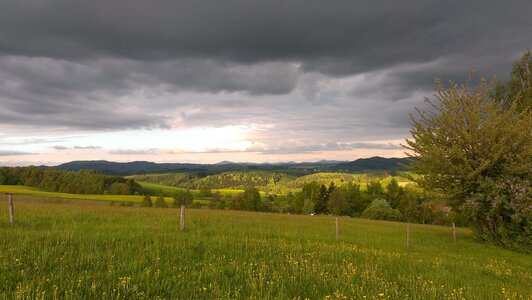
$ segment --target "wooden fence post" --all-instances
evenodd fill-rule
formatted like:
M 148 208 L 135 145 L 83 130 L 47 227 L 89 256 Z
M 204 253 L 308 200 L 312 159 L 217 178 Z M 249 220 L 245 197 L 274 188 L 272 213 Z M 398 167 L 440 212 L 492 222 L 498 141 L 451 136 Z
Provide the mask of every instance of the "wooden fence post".
M 339 238 L 339 227 L 338 218 L 337 216 L 335 221 L 336 229 L 336 240 L 340 239 Z
M 407 249 L 410 245 L 410 222 L 408 222 L 406 226 L 406 243 Z
M 14 211 L 13 198 L 13 194 L 11 193 L 5 193 L 8 197 L 8 206 L 9 216 L 10 224 L 13 224 L 14 222 Z
M 453 242 L 456 243 L 456 227 L 454 222 L 452 223 L 453 235 Z
M 183 205 L 181 205 L 180 222 L 180 231 L 184 231 L 185 225 L 185 206 Z

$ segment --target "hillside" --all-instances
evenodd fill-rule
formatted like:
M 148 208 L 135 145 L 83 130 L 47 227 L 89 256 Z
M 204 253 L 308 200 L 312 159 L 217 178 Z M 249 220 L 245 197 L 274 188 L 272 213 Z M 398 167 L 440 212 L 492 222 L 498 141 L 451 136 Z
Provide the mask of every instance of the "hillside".
M 177 187 L 182 187 L 192 189 L 200 189 L 204 188 L 211 189 L 243 189 L 247 187 L 268 187 L 272 188 L 276 186 L 283 186 L 288 182 L 296 178 L 296 177 L 288 174 L 274 171 L 258 170 L 242 170 L 236 171 L 224 172 L 217 174 L 201 177 L 196 173 L 173 173 L 155 174 L 133 175 L 128 177 L 140 182 L 146 182 Z
M 402 170 L 401 164 L 408 164 L 409 159 L 405 158 L 391 158 L 374 157 L 360 159 L 350 162 L 329 161 L 324 160 L 313 162 L 294 163 L 296 162 L 266 163 L 257 164 L 251 163 L 237 163 L 225 161 L 215 164 L 162 163 L 158 163 L 142 161 L 128 162 L 123 163 L 106 161 L 75 161 L 62 164 L 57 166 L 57 169 L 69 171 L 78 171 L 83 169 L 92 170 L 102 173 L 114 175 L 131 175 L 155 173 L 163 173 L 196 172 L 201 177 L 229 171 L 252 170 L 265 170 L 286 173 L 292 175 L 299 176 L 322 172 L 351 172 L 356 173 L 363 172 L 386 171 L 394 172 L 392 171 Z
M 358 159 L 354 161 L 346 163 L 341 163 L 336 165 L 332 167 L 332 171 L 333 170 L 344 172 L 356 172 L 381 171 L 397 171 L 406 170 L 402 165 L 407 165 L 411 162 L 409 158 L 391 158 L 373 157 L 371 158 L 366 158 Z

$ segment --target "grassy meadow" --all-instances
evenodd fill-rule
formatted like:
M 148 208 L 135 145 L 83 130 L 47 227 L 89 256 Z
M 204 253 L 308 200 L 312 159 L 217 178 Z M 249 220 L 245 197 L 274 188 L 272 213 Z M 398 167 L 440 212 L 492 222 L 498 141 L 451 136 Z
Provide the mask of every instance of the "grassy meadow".
M 16 224 L 8 224 L 6 200 L 3 194 L 0 203 L 0 299 L 82 299 L 93 298 L 116 299 L 306 299 L 532 299 L 532 257 L 475 242 L 468 229 L 458 228 L 457 244 L 452 243 L 450 227 L 411 224 L 411 248 L 405 247 L 405 224 L 340 217 L 340 240 L 335 239 L 334 218 L 329 216 L 309 216 L 194 209 L 187 209 L 186 230 L 179 233 L 179 209 L 166 209 L 111 206 L 107 203 L 34 196 L 15 195 Z
M 169 186 L 165 185 L 147 182 L 138 182 L 143 188 L 146 191 L 150 194 L 157 195 L 162 194 L 166 196 L 170 196 L 174 195 L 178 191 L 183 191 L 187 188 Z M 244 190 L 230 189 L 211 189 L 211 193 L 218 192 L 223 196 L 232 196 L 235 194 L 242 193 Z M 191 189 L 190 190 L 196 199 L 201 198 L 200 191 Z
M 5 192 L 12 193 L 19 195 L 36 196 L 51 199 L 61 199 L 84 200 L 111 202 L 117 203 L 122 202 L 127 202 L 140 203 L 144 196 L 138 195 L 116 195 L 94 194 L 74 194 L 43 191 L 35 188 L 24 186 L 0 185 L 0 194 L 7 193 Z M 157 196 L 156 190 L 158 192 L 159 185 L 149 184 L 146 188 L 143 183 L 143 188 L 148 190 L 151 188 Z M 166 196 L 164 201 L 169 204 L 170 204 L 174 201 L 172 197 Z M 194 201 L 204 204 L 208 204 L 208 201 L 204 199 L 195 199 Z M 165 186 L 159 186 L 173 191 L 181 189 L 177 188 Z M 151 201 L 155 201 L 154 196 Z

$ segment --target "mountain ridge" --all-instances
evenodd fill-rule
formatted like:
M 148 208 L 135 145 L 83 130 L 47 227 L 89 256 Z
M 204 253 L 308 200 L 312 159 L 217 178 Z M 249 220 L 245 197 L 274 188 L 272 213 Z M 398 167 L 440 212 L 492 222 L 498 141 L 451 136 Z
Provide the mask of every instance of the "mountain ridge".
M 212 164 L 178 163 L 158 163 L 146 161 L 118 162 L 99 160 L 72 161 L 55 166 L 58 169 L 68 171 L 78 171 L 84 169 L 92 170 L 102 173 L 112 175 L 129 175 L 153 173 L 165 173 L 195 171 L 197 172 L 216 173 L 228 171 L 244 170 L 248 169 L 253 170 L 270 170 L 308 173 L 325 172 L 356 172 L 379 171 L 395 171 L 405 169 L 400 165 L 409 165 L 410 158 L 385 158 L 376 156 L 369 158 L 362 158 L 351 161 L 334 161 L 322 160 L 314 162 L 309 162 L 261 163 L 243 163 L 224 161 L 218 163 Z

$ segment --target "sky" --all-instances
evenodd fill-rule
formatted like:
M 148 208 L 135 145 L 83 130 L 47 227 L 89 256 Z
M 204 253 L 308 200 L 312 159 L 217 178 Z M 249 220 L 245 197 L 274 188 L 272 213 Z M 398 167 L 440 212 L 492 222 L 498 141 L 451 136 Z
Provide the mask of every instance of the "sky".
M 84 1 L 7 0 L 0 2 L 0 165 L 54 165 L 74 160 L 93 160 L 215 163 L 220 161 L 253 162 L 348 160 L 372 156 L 405 157 L 401 143 L 410 136 L 410 113 L 426 107 L 423 100 L 434 94 L 434 80 L 464 82 L 472 69 L 478 76 L 507 78 L 513 62 L 532 46 L 532 1 L 407 1 L 227 0 L 223 1 L 191 0 L 98 0 Z

